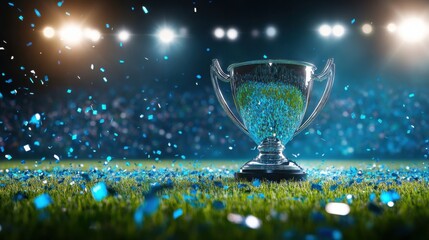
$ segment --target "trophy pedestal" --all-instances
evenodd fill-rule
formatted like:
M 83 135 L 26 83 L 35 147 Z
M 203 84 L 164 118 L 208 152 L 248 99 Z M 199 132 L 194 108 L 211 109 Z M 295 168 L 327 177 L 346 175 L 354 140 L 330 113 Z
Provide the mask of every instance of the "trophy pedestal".
M 307 175 L 303 170 L 303 169 L 296 164 L 290 161 L 287 161 L 280 164 L 262 164 L 254 160 L 252 160 L 240 168 L 239 172 L 235 173 L 235 178 L 238 180 L 244 180 L 251 181 L 255 179 L 273 181 L 278 182 L 283 180 L 294 181 L 298 181 L 305 180 Z
M 259 154 L 255 159 L 248 162 L 241 167 L 239 171 L 235 174 L 235 178 L 250 181 L 253 179 L 275 181 L 288 180 L 295 181 L 306 180 L 306 174 L 300 166 L 286 158 L 283 154 L 284 147 L 278 139 L 274 137 L 268 137 L 258 146 Z

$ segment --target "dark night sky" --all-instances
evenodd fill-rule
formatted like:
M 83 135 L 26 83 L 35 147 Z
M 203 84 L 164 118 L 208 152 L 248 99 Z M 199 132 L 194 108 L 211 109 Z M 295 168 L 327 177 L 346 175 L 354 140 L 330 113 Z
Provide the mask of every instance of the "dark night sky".
M 390 21 L 398 21 L 411 12 L 429 20 L 429 3 L 425 1 L 389 1 L 385 0 L 369 1 L 244 1 L 208 1 L 111 1 L 95 0 L 93 1 L 65 1 L 61 8 L 57 6 L 57 1 L 14 1 L 14 6 L 9 6 L 7 0 L 0 4 L 0 40 L 8 42 L 0 44 L 6 49 L 0 52 L 0 71 L 8 74 L 0 80 L 1 88 L 7 90 L 18 87 L 28 87 L 36 91 L 52 90 L 58 87 L 93 86 L 113 86 L 117 84 L 130 84 L 148 79 L 183 79 L 193 84 L 195 74 L 208 75 L 208 67 L 212 58 L 219 58 L 224 68 L 231 63 L 262 58 L 265 53 L 271 59 L 294 59 L 312 62 L 321 68 L 327 58 L 334 57 L 337 64 L 337 78 L 343 85 L 364 80 L 371 81 L 379 77 L 386 78 L 390 81 L 402 83 L 406 79 L 407 84 L 423 84 L 428 79 L 429 73 L 426 66 L 429 59 L 429 40 L 417 46 L 404 46 L 393 36 L 385 31 L 385 25 Z M 57 29 L 70 20 L 102 31 L 103 39 L 92 47 L 88 42 L 68 51 L 57 38 L 47 40 L 40 34 L 44 26 L 50 25 Z M 185 29 L 187 34 L 168 47 L 162 46 L 154 35 L 161 26 L 169 26 L 176 30 Z M 342 23 L 346 28 L 346 35 L 341 39 L 322 39 L 316 30 L 321 23 Z M 236 27 L 240 33 L 238 41 L 215 40 L 212 33 L 216 26 L 227 27 Z M 48 75 L 50 80 L 48 85 L 31 84 L 28 79 L 30 70 L 35 70 L 39 78 Z M 129 42 L 120 47 L 116 35 L 120 29 L 127 29 L 133 34 Z M 264 29 L 270 25 L 277 26 L 278 36 L 274 39 L 267 39 L 263 34 Z M 364 22 L 372 23 L 375 32 L 370 36 L 364 36 L 359 29 Z M 259 30 L 262 34 L 256 38 L 251 35 L 253 29 Z M 41 11 L 42 17 L 35 16 L 34 7 Z M 104 84 L 102 80 L 103 75 L 109 79 L 109 85 Z M 150 9 L 147 15 L 142 10 L 142 5 Z M 102 66 L 107 70 L 102 74 L 97 69 Z M 14 83 L 6 84 L 5 79 L 14 79 Z M 91 71 L 89 67 L 93 63 L 97 70 Z M 106 30 L 105 23 L 110 23 L 111 28 Z M 18 19 L 19 15 L 25 16 L 23 22 Z M 125 60 L 125 64 L 118 64 L 119 59 Z M 168 62 L 163 59 L 164 55 L 169 57 Z M 20 66 L 25 66 L 25 71 L 19 70 Z M 351 19 L 356 19 L 355 24 L 351 23 Z M 29 25 L 35 23 L 34 29 Z

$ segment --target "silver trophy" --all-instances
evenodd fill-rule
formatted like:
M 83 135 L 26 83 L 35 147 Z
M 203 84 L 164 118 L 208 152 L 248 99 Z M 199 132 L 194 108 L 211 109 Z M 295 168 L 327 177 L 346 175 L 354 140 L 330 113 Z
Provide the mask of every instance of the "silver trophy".
M 296 163 L 288 159 L 283 155 L 284 145 L 309 125 L 320 112 L 326 103 L 334 82 L 335 66 L 332 58 L 328 60 L 324 69 L 320 74 L 314 74 L 316 67 L 311 63 L 287 60 L 258 60 L 232 64 L 228 68 L 228 74 L 224 73 L 217 59 L 214 59 L 210 68 L 212 81 L 216 95 L 223 109 L 235 124 L 258 144 L 259 153 L 256 158 L 244 164 L 234 176 L 238 179 L 257 179 L 274 181 L 287 180 L 303 180 L 307 177 L 305 171 Z M 319 102 L 309 117 L 303 122 L 314 81 L 321 81 L 328 80 L 323 94 Z M 218 80 L 231 84 L 232 93 L 239 119 L 234 113 L 226 102 L 220 89 Z

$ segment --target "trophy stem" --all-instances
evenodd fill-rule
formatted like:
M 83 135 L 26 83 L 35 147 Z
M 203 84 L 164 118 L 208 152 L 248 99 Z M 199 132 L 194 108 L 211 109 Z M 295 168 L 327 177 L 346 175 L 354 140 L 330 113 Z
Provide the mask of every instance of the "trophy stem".
M 250 181 L 256 179 L 274 181 L 291 180 L 293 181 L 306 180 L 306 174 L 302 168 L 294 162 L 287 159 L 283 154 L 284 147 L 280 140 L 274 137 L 267 137 L 258 147 L 259 153 L 257 157 L 243 165 L 235 175 L 235 178 L 241 180 L 246 180 Z
M 277 138 L 273 137 L 268 137 L 258 146 L 259 154 L 254 160 L 263 164 L 283 164 L 283 163 L 288 161 L 286 157 L 282 154 L 285 148 L 281 142 Z

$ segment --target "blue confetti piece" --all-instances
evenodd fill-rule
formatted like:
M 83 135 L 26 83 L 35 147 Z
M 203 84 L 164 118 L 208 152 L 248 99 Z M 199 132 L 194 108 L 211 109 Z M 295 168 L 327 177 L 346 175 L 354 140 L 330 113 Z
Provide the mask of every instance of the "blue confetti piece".
M 416 97 L 415 96 L 415 94 L 413 93 L 411 93 L 407 96 L 410 98 Z
M 198 79 L 202 79 L 202 76 L 199 74 L 197 74 L 196 77 Z
M 14 3 L 13 2 L 9 2 L 8 5 L 12 7 L 14 7 Z
M 255 179 L 252 183 L 253 186 L 256 187 L 260 187 L 261 183 L 259 179 Z
M 263 57 L 265 59 L 269 58 L 268 57 L 268 56 L 264 54 Z
M 319 184 L 312 183 L 311 186 L 311 190 L 316 190 L 320 192 L 323 192 L 323 189 L 321 185 Z
M 110 24 L 108 23 L 105 24 L 106 29 L 109 29 L 110 28 Z
M 164 60 L 168 60 L 169 58 L 166 54 L 164 57 Z
M 351 24 L 353 24 L 357 21 L 356 20 L 354 17 L 351 21 Z
M 57 2 L 57 6 L 59 7 L 63 7 L 62 6 L 64 2 L 65 1 L 61 1 Z
M 218 210 L 222 210 L 225 209 L 225 205 L 222 201 L 216 200 L 214 201 L 213 201 L 212 205 L 214 209 Z
M 102 67 L 101 66 L 100 71 L 104 73 L 105 71 L 106 70 Z
M 6 154 L 5 157 L 7 160 L 11 160 L 12 158 L 13 157 L 9 154 Z
M 143 204 L 143 213 L 147 215 L 151 215 L 155 213 L 157 211 L 160 204 L 160 201 L 158 197 L 154 196 L 148 196 L 145 200 Z
M 67 89 L 67 93 L 69 94 L 73 91 L 71 89 Z
M 104 199 L 104 198 L 108 196 L 108 192 L 106 184 L 103 182 L 99 182 L 101 183 L 97 183 L 93 188 L 92 186 L 91 192 L 93 197 L 96 201 L 100 201 Z
M 141 225 L 143 223 L 144 217 L 143 205 L 140 205 L 136 210 L 134 214 L 134 220 L 137 225 Z
M 153 115 L 151 114 L 152 115 L 148 115 L 147 119 L 149 120 L 153 120 Z
M 123 60 L 119 60 L 119 61 L 120 64 L 124 64 L 126 62 Z
M 34 204 L 37 209 L 41 209 L 45 208 L 51 204 L 53 202 L 49 194 L 45 193 L 36 197 L 33 201 Z
M 176 219 L 183 215 L 183 211 L 180 207 L 180 209 L 176 209 L 173 213 L 173 218 Z
M 107 156 L 106 160 L 109 162 L 113 159 L 112 158 L 111 156 Z
M 394 202 L 400 199 L 400 198 L 399 194 L 395 191 L 394 190 L 390 190 L 388 191 L 383 191 L 380 196 L 380 199 L 382 203 L 386 204 L 390 202 Z
M 106 104 L 102 104 L 101 106 L 102 110 L 106 110 L 107 108 Z
M 37 17 L 41 17 L 41 14 L 38 9 L 35 8 L 34 11 Z
M 144 6 L 142 6 L 142 9 L 145 14 L 148 14 L 149 13 L 148 9 Z
M 22 21 L 24 20 L 24 17 L 21 15 L 17 18 Z

